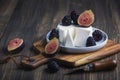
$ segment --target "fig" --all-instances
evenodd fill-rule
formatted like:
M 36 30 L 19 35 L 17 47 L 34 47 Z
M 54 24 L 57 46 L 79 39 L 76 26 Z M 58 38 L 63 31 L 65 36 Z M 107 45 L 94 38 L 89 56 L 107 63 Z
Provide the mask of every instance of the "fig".
M 15 38 L 11 40 L 10 41 L 8 44 L 7 51 L 12 53 L 16 53 L 21 51 L 24 47 L 24 44 L 23 39 L 19 38 Z
M 45 47 L 45 55 L 49 56 L 52 55 L 56 54 L 58 52 L 59 48 L 59 40 L 55 37 L 49 41 Z
M 94 12 L 93 14 L 92 10 L 86 10 L 80 14 L 77 21 L 80 26 L 88 27 L 89 26 L 92 24 L 93 24 L 94 20 Z

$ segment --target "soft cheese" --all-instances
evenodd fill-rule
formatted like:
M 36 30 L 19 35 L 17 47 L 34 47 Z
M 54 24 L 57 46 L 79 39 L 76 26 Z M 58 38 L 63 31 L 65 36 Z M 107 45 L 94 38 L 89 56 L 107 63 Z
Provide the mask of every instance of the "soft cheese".
M 86 41 L 88 37 L 88 36 L 92 36 L 92 32 L 93 32 L 92 26 L 88 27 L 89 28 L 85 28 L 78 26 L 72 25 L 68 26 L 64 26 L 60 24 L 58 24 L 57 28 L 59 31 L 59 39 L 60 43 L 64 46 L 68 46 L 66 47 L 70 46 L 71 47 L 75 46 L 73 47 L 78 46 L 76 47 L 81 46 L 86 46 Z
M 67 33 L 65 45 L 66 47 L 70 47 L 74 46 L 73 37 L 73 35 L 71 31 L 70 32 L 71 29 L 67 31 Z M 72 29 L 73 29 L 73 28 L 72 27 Z
M 85 47 L 86 45 L 86 41 L 89 35 L 90 35 L 90 31 L 83 29 L 79 28 L 76 28 L 76 34 L 74 40 L 74 46 L 78 46 L 76 47 L 81 46 Z
M 71 38 L 69 38 L 66 40 L 66 39 L 68 35 L 72 38 L 75 36 L 74 32 L 74 28 L 72 28 L 72 26 L 67 27 L 69 26 L 62 26 L 60 23 L 57 27 L 57 28 L 59 31 L 59 40 L 62 45 L 66 45 L 66 42 L 70 42 L 69 41 L 69 39 Z M 68 41 L 67 41 L 67 40 L 68 40 Z
M 80 29 L 85 30 L 90 32 L 89 36 L 92 36 L 93 29 L 92 26 L 87 27 L 87 28 L 82 27 L 75 25 L 77 26 L 74 25 L 69 26 L 72 27 L 76 29 Z
M 62 45 L 64 45 L 66 38 L 67 34 L 67 30 L 65 29 L 60 28 L 59 31 L 59 40 Z

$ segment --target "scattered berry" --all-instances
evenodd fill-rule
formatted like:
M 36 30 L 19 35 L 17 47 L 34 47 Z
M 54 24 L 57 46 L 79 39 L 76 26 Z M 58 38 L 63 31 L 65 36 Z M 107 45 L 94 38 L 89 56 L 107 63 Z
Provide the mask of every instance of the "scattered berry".
M 102 39 L 103 35 L 101 31 L 97 30 L 95 30 L 92 34 L 95 41 L 100 41 Z
M 86 43 L 86 47 L 92 46 L 96 45 L 96 43 L 93 37 L 88 37 Z
M 74 24 L 77 25 L 78 25 L 77 20 L 79 16 L 76 11 L 72 11 L 70 15 L 71 15 L 71 19 L 72 19 Z
M 62 19 L 62 23 L 64 26 L 68 26 L 72 24 L 72 21 L 71 16 L 68 15 L 66 16 Z
M 59 71 L 60 67 L 59 66 L 56 62 L 52 60 L 53 61 L 49 61 L 47 66 L 49 71 L 51 72 L 55 72 Z
M 59 33 L 57 29 L 52 29 L 51 34 L 50 32 L 49 40 L 53 39 L 55 37 L 59 39 Z

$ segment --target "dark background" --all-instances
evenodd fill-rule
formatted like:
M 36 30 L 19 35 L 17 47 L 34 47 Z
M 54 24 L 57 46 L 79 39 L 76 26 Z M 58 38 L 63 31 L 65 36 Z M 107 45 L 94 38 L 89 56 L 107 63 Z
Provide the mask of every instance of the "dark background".
M 34 42 L 43 38 L 49 30 L 50 30 L 57 27 L 56 26 L 61 20 L 65 15 L 69 14 L 73 10 L 77 10 L 79 14 L 80 13 L 87 9 L 91 9 L 94 12 L 95 16 L 95 21 L 93 25 L 91 26 L 101 29 L 107 33 L 110 39 L 118 43 L 120 42 L 120 0 L 0 0 L 0 58 L 2 58 L 6 56 L 4 53 L 3 48 L 7 46 L 8 42 L 9 41 L 14 38 L 17 37 L 23 38 L 25 42 L 25 48 L 18 54 L 22 54 L 30 56 L 35 55 L 35 53 L 30 50 L 31 47 L 33 43 Z M 6 64 L 0 65 L 0 80 L 120 80 L 120 62 L 119 64 L 120 58 L 120 54 L 117 54 L 107 58 L 105 59 L 115 59 L 118 61 L 118 65 L 116 69 L 112 71 L 104 72 L 85 73 L 72 75 L 65 75 L 63 74 L 69 70 L 67 69 L 61 68 L 60 71 L 54 74 L 47 73 L 43 70 L 46 68 L 46 65 L 41 66 L 34 70 L 30 71 L 26 71 L 19 69 L 17 69 L 15 65 L 11 60 L 10 62 Z

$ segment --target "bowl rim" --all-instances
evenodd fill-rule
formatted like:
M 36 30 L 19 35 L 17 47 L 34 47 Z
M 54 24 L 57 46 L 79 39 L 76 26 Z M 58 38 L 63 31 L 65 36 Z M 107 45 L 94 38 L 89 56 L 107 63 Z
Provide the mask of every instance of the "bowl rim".
M 67 47 L 62 45 L 58 45 L 62 48 L 69 49 L 76 49 L 74 50 L 83 49 L 90 49 L 95 48 L 101 46 L 103 47 L 107 42 L 108 41 L 108 37 L 107 32 L 106 34 L 103 30 L 93 27 L 92 26 L 93 30 L 94 33 L 94 30 L 98 30 L 102 32 L 104 37 L 103 37 L 102 41 L 95 42 L 98 44 L 94 46 L 84 47 L 85 46 L 76 47 Z M 51 30 L 47 33 L 46 37 L 46 41 L 49 42 L 49 39 L 48 38 L 51 31 Z M 104 40 L 103 41 L 103 39 L 104 39 Z

